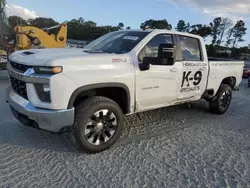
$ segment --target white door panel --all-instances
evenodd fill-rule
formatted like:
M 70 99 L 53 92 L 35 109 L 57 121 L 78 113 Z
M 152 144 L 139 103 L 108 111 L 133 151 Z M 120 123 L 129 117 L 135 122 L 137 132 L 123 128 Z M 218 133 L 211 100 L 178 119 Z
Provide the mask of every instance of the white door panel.
M 166 106 L 175 102 L 176 102 L 180 87 L 181 82 L 182 70 L 182 62 L 177 62 L 171 66 L 167 66 L 151 65 L 149 70 L 145 71 L 137 71 L 136 76 L 136 82 L 137 88 L 136 95 L 136 99 L 139 110 L 143 110 L 161 106 Z
M 183 61 L 183 68 L 182 79 L 181 83 L 180 94 L 178 95 L 178 99 L 181 100 L 191 98 L 193 97 L 195 99 L 199 98 L 203 93 L 205 91 L 207 79 L 208 72 L 208 68 L 207 64 L 203 62 L 199 62 L 195 61 L 193 62 L 189 61 L 185 61 L 184 63 Z

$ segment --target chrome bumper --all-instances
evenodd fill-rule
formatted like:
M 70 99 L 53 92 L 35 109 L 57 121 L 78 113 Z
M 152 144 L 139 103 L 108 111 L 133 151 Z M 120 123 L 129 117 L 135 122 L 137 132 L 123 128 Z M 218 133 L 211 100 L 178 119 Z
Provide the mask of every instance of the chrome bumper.
M 18 95 L 10 88 L 8 88 L 7 91 L 7 100 L 9 103 L 12 109 L 13 115 L 22 123 L 27 126 L 32 122 L 32 124 L 36 124 L 38 126 L 31 126 L 33 127 L 52 132 L 58 133 L 60 132 L 67 127 L 69 127 L 73 125 L 74 121 L 74 108 L 65 110 L 54 110 L 42 109 L 34 107 L 30 102 Z

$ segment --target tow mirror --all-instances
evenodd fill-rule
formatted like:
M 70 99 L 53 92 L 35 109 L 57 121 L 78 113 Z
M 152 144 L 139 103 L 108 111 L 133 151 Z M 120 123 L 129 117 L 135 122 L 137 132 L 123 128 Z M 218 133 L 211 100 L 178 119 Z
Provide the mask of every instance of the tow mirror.
M 158 57 L 161 58 L 174 58 L 175 52 L 174 45 L 172 44 L 160 44 L 158 50 Z
M 158 59 L 162 62 L 159 64 L 166 65 L 173 65 L 175 61 L 175 49 L 173 44 L 161 44 L 159 45 L 158 54 Z

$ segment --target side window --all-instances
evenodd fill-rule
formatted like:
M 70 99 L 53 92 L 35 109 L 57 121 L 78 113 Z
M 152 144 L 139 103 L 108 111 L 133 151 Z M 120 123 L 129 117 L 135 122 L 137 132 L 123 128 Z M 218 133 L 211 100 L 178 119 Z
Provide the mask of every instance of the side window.
M 158 49 L 160 44 L 173 44 L 173 40 L 172 35 L 166 34 L 161 34 L 156 36 L 147 43 L 144 47 L 139 54 L 138 58 L 139 62 L 143 62 L 142 61 L 144 57 L 149 57 L 156 58 L 158 55 Z
M 183 36 L 179 36 L 181 49 L 183 59 L 181 60 L 186 61 L 200 61 L 202 60 L 201 56 L 201 52 L 200 47 L 199 40 L 194 38 Z

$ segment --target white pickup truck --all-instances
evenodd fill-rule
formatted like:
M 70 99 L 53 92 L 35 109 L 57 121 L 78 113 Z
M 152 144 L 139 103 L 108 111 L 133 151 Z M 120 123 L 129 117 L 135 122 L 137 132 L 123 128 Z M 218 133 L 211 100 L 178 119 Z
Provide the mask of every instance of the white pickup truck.
M 200 36 L 166 30 L 123 30 L 109 33 L 88 44 L 84 49 L 37 49 L 15 52 L 10 56 L 7 67 L 11 86 L 7 91 L 7 100 L 15 117 L 24 125 L 56 133 L 70 132 L 77 148 L 84 151 L 93 153 L 102 151 L 112 146 L 118 139 L 122 131 L 124 114 L 128 115 L 139 112 L 204 99 L 209 102 L 211 112 L 218 114 L 226 113 L 232 98 L 232 90 L 238 90 L 241 82 L 244 62 L 238 61 L 230 61 L 208 60 L 204 41 Z

